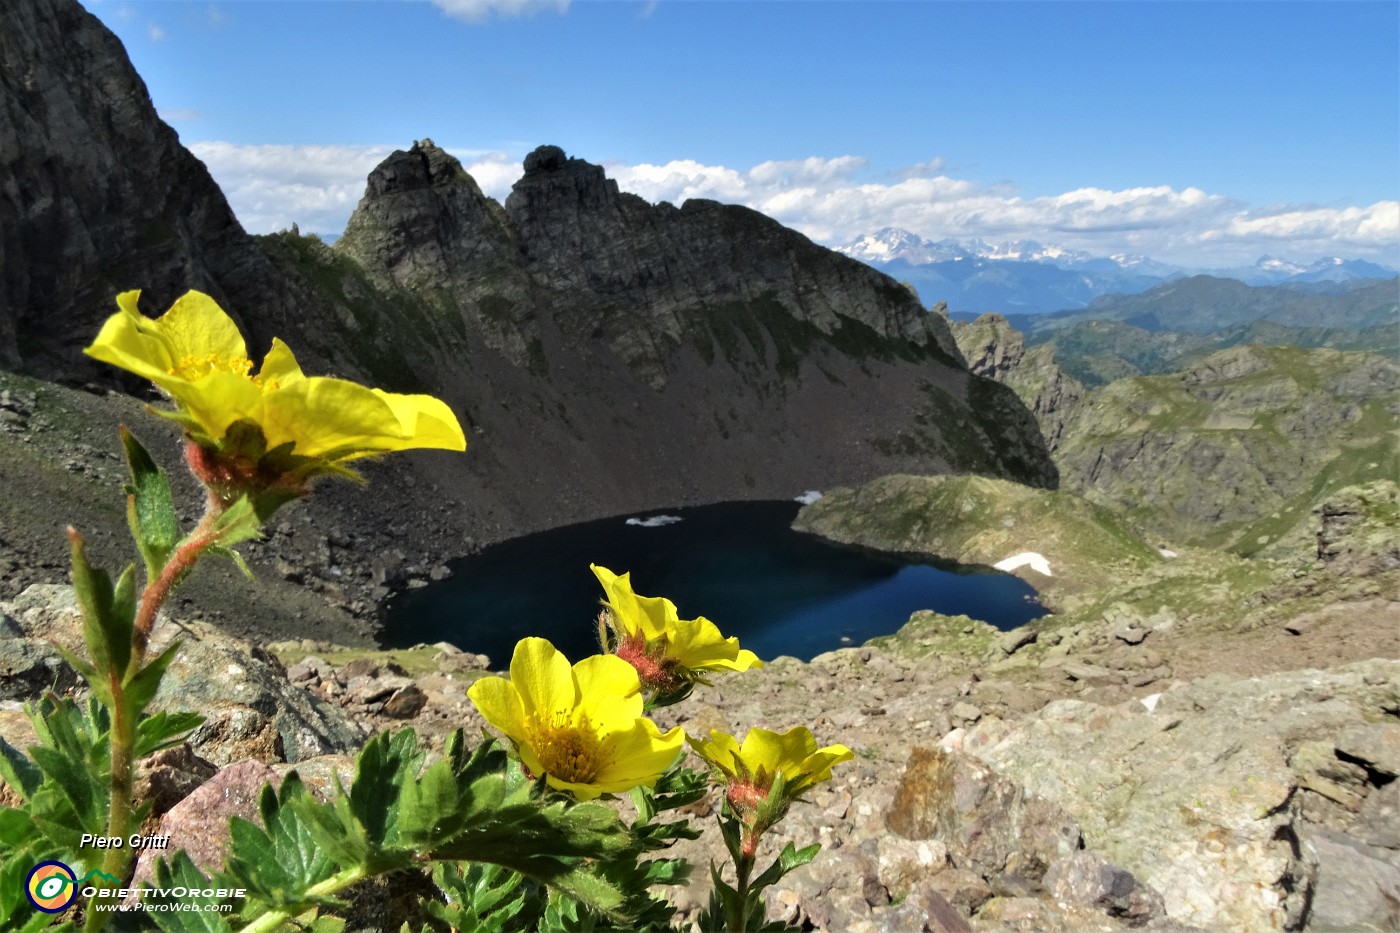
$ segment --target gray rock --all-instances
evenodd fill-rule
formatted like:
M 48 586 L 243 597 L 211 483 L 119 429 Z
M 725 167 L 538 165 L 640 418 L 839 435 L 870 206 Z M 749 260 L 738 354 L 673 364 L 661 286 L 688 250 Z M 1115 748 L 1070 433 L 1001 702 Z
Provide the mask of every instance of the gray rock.
M 209 719 L 197 734 L 205 739 L 195 745 L 201 755 L 219 764 L 242 756 L 231 750 L 217 748 L 220 742 L 233 741 L 246 755 L 292 761 L 355 748 L 362 742 L 359 732 L 337 708 L 291 685 L 279 664 L 240 641 L 221 636 L 206 627 L 199 629 L 202 638 L 188 638 L 167 671 L 153 706 L 158 709 L 201 711 Z
M 1045 875 L 1045 885 L 1050 895 L 1060 902 L 1099 910 L 1138 926 L 1163 913 L 1162 897 L 1154 891 L 1144 888 L 1130 872 L 1108 863 L 1095 854 L 1080 851 L 1054 862 Z
M 1357 840 L 1368 845 L 1400 851 L 1400 781 L 1392 781 L 1372 790 L 1359 810 L 1352 833 Z
M 1289 842 L 1300 829 L 1298 778 L 1283 749 L 1332 739 L 1358 722 L 1379 717 L 1383 706 L 1395 703 L 1389 685 L 1400 671 L 1400 662 L 1375 660 L 1324 671 L 1291 671 L 1252 680 L 1216 675 L 1163 693 L 1152 713 L 1135 701 L 1112 707 L 1061 699 L 1013 724 L 983 721 L 967 731 L 962 747 L 1008 778 L 1065 809 L 1082 827 L 1086 848 L 1161 893 L 1166 916 L 1173 922 L 1215 929 L 1295 928 L 1303 922 L 1317 866 Z
M 997 646 L 1000 651 L 1007 655 L 1011 655 L 1015 653 L 1021 648 L 1036 641 L 1039 633 L 1028 626 L 1024 626 L 1009 631 L 998 639 Z
M 1393 778 L 1400 774 L 1400 724 L 1378 722 L 1352 728 L 1343 733 L 1336 741 L 1336 747 L 1339 754 L 1361 762 L 1370 769 Z
M 1316 854 L 1318 865 L 1317 881 L 1312 903 L 1309 928 L 1315 930 L 1340 931 L 1345 930 L 1400 930 L 1400 867 L 1377 857 L 1365 846 L 1338 834 L 1320 831 L 1308 837 L 1308 844 Z
M 1142 643 L 1146 638 L 1150 631 L 1129 625 L 1115 629 L 1113 633 L 1114 637 L 1123 642 L 1130 645 L 1137 645 Z
M 33 700 L 49 689 L 61 694 L 76 687 L 81 682 L 77 674 L 48 642 L 39 639 L 4 637 L 0 640 L 0 700 Z
M 991 888 L 978 872 L 960 868 L 952 868 L 936 875 L 926 883 L 925 890 L 932 892 L 964 916 L 973 914 L 992 897 Z
M 940 749 L 914 748 L 885 821 L 891 830 L 911 839 L 937 838 L 944 842 L 954 866 L 975 871 L 996 886 L 1035 892 L 1050 863 L 1076 850 L 1080 842 L 1080 829 L 1064 811 L 1042 798 L 1026 793 L 1017 784 L 999 775 L 977 759 Z
M 383 711 L 385 715 L 398 719 L 409 719 L 415 717 L 427 703 L 429 697 L 416 685 L 411 683 L 398 689 L 384 703 Z
M 176 746 L 159 751 L 140 763 L 135 799 L 152 801 L 152 814 L 159 816 L 167 812 L 217 773 L 215 764 L 197 756 L 186 742 Z

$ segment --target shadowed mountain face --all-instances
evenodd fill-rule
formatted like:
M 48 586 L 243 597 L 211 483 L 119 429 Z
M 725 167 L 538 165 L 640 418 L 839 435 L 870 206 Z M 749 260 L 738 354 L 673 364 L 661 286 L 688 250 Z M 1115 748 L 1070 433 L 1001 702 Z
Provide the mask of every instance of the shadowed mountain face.
M 72 0 L 21 0 L 6 4 L 0 23 L 0 306 L 0 365 L 51 378 L 83 380 L 101 372 L 79 352 L 114 306 L 116 293 L 137 287 L 145 290 L 144 306 L 155 312 L 191 286 L 211 293 L 230 306 L 264 347 L 272 332 L 283 332 L 296 304 L 252 238 L 245 233 L 201 162 L 181 146 L 175 132 L 157 118 L 145 87 L 127 59 L 120 41 Z
M 1008 388 L 969 373 L 942 317 L 924 313 L 915 297 L 879 272 L 820 247 L 754 211 L 707 201 L 654 205 L 619 191 L 600 168 L 545 145 L 526 158 L 525 174 L 503 206 L 487 198 L 455 159 L 426 140 L 389 157 L 369 175 L 364 199 L 334 249 L 292 233 L 249 237 L 206 171 L 157 117 L 118 40 L 70 0 L 23 0 L 7 5 L 0 31 L 0 367 L 70 382 L 114 378 L 80 356 L 122 289 L 143 288 L 143 309 L 154 315 L 188 287 L 210 292 L 242 322 L 255 356 L 278 334 L 295 348 L 309 370 L 366 379 L 387 388 L 438 393 L 462 416 L 471 446 L 466 456 L 410 455 L 372 466 L 373 492 L 329 484 L 315 505 L 359 527 L 401 529 L 394 538 L 445 556 L 461 551 L 463 535 L 489 540 L 567 522 L 636 510 L 741 498 L 779 497 L 892 472 L 975 472 L 1053 487 L 1056 475 L 1033 417 Z

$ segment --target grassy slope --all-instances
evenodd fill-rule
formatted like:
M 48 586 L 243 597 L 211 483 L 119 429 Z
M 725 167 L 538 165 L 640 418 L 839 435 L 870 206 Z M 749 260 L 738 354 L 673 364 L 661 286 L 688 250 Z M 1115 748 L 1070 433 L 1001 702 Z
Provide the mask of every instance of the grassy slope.
M 1400 426 L 1400 367 L 1372 354 L 1292 348 L 1239 347 L 1215 354 L 1180 375 L 1123 379 L 1098 390 L 1076 413 L 1057 455 L 1064 486 L 1119 512 L 1148 534 L 1174 543 L 1226 549 L 1247 556 L 1295 533 L 1322 497 L 1344 486 L 1397 475 L 1396 439 Z

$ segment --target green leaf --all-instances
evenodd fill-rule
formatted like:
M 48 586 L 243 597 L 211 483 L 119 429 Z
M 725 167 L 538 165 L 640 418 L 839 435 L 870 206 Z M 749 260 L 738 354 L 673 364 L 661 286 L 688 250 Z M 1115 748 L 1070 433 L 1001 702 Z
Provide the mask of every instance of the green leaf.
M 148 888 L 143 901 L 157 908 L 143 913 L 164 933 L 232 933 L 232 927 L 217 908 L 228 900 L 188 894 L 178 900 L 170 893 L 177 888 L 207 890 L 216 886 L 196 867 L 184 850 L 179 850 L 169 862 L 162 859 L 156 865 L 156 885 L 154 889 Z M 207 909 L 191 910 L 188 906 L 181 909 L 174 905 L 200 904 Z M 159 909 L 165 905 L 172 905 L 166 909 Z
M 217 546 L 224 548 L 231 548 L 243 542 L 256 539 L 261 536 L 261 521 L 253 504 L 245 494 L 224 511 L 210 531 L 210 536 Z
M 541 889 L 525 880 L 521 875 L 495 865 L 479 864 L 438 863 L 434 871 L 434 882 L 446 897 L 446 903 L 427 902 L 423 905 L 431 916 L 448 924 L 451 928 L 479 933 L 501 933 L 508 929 L 527 929 L 537 926 L 538 921 L 530 922 L 531 916 L 537 917 L 544 910 Z M 534 910 L 522 917 L 525 907 L 533 901 Z M 512 924 L 516 917 L 521 917 L 521 922 Z
M 71 547 L 72 579 L 83 617 L 84 638 L 94 665 L 103 678 L 111 671 L 124 672 L 130 653 L 130 629 L 127 633 L 125 653 L 113 650 L 112 635 L 114 630 L 113 589 L 110 578 L 106 572 L 91 565 L 86 558 L 84 541 L 77 531 L 70 527 L 69 534 Z
M 246 579 L 252 582 L 256 579 L 251 569 L 241 554 L 231 548 L 219 545 L 209 547 L 208 552 L 214 555 L 224 557 L 232 561 Z
M 182 643 L 175 640 L 162 653 L 128 677 L 124 685 L 124 694 L 130 710 L 138 715 L 150 703 L 158 690 L 165 671 L 178 653 Z
M 145 562 L 148 581 L 156 580 L 168 561 L 180 536 L 179 524 L 166 475 L 136 438 L 123 426 L 120 433 L 132 479 L 126 489 L 128 493 L 128 521 L 134 538 Z
M 249 891 L 250 897 L 273 909 L 294 907 L 293 914 L 313 906 L 330 906 L 337 903 L 329 898 L 308 898 L 305 891 L 334 875 L 338 867 L 327 851 L 317 843 L 315 835 L 300 818 L 291 802 L 310 797 L 293 771 L 282 783 L 280 791 L 274 792 L 270 786 L 263 788 L 259 806 L 264 828 L 238 818 L 231 821 L 229 855 L 226 861 L 228 875 Z
M 123 571 L 114 588 L 112 609 L 114 618 L 121 627 L 117 634 L 127 639 L 126 654 L 130 655 L 130 634 L 134 629 L 134 622 L 137 606 L 137 600 L 135 582 L 135 564 L 130 564 Z M 114 649 L 121 646 L 113 642 Z M 114 656 L 121 656 L 114 650 Z
M 40 835 L 31 817 L 21 809 L 0 808 L 0 848 L 18 849 L 35 840 Z
M 193 730 L 203 723 L 205 718 L 200 714 L 189 712 L 162 712 L 142 717 L 138 723 L 136 740 L 133 755 L 139 759 L 165 748 L 178 744 Z
M 384 732 L 368 742 L 357 759 L 356 774 L 351 788 L 350 811 L 364 831 L 366 840 L 376 850 L 396 840 L 401 788 L 412 781 L 424 757 L 418 749 L 416 734 L 409 728 L 390 736 Z
M 26 756 L 0 736 L 0 778 L 11 788 L 27 800 L 37 791 L 43 779 L 42 771 Z
M 750 891 L 756 893 L 778 881 L 790 871 L 808 863 L 817 855 L 821 847 L 820 843 L 814 843 L 799 850 L 790 841 L 771 865 L 751 882 Z

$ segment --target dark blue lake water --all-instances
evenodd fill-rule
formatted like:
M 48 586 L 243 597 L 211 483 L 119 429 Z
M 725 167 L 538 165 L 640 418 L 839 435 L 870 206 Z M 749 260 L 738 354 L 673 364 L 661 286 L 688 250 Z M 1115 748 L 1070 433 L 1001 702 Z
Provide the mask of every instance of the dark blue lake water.
M 506 541 L 450 563 L 454 577 L 402 595 L 388 609 L 383 637 L 391 648 L 446 640 L 468 651 L 488 654 L 496 667 L 506 667 L 519 637 L 546 636 L 573 661 L 597 652 L 595 621 L 602 592 L 588 565 L 596 562 L 619 574 L 630 571 L 634 589 L 644 596 L 665 596 L 677 604 L 682 619 L 703 615 L 764 659 L 786 654 L 807 660 L 819 653 L 895 632 L 919 608 L 970 616 L 1009 630 L 1044 614 L 1030 586 L 1014 576 L 990 570 L 914 561 L 837 545 L 789 529 L 800 504 L 770 501 L 720 504 L 665 512 L 681 521 L 644 527 L 638 520 L 655 520 L 661 513 L 588 522 Z

